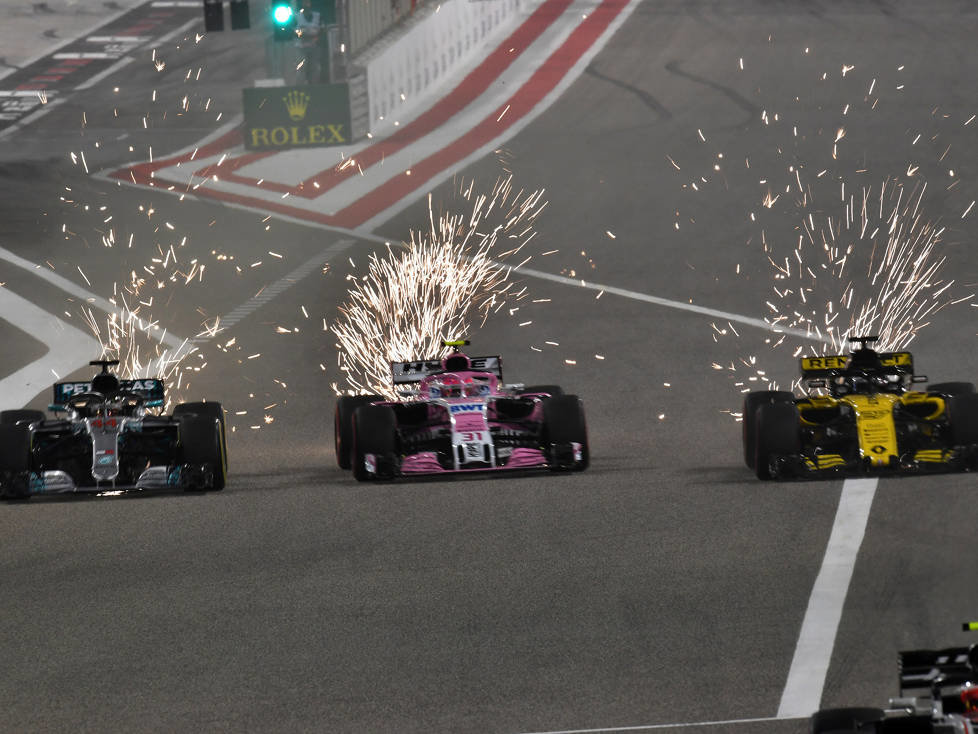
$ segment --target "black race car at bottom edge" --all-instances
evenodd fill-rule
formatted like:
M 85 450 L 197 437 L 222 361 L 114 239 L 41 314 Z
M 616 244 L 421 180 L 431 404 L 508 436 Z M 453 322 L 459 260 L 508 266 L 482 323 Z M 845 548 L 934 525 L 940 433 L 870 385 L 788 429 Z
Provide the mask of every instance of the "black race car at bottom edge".
M 899 696 L 889 700 L 885 708 L 870 707 L 823 709 L 813 714 L 810 720 L 810 734 L 975 734 L 978 730 L 978 644 L 965 647 L 954 647 L 935 650 L 921 649 L 901 651 L 898 655 L 899 677 Z M 978 623 L 970 622 L 963 625 L 965 631 L 978 630 Z M 918 695 L 906 696 L 907 691 L 923 691 Z

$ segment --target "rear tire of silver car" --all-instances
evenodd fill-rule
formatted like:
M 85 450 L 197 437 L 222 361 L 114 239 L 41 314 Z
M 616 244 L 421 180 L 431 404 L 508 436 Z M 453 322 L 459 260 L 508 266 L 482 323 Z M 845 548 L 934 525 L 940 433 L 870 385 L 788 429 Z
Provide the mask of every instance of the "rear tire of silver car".
M 16 410 L 8 410 L 0 411 L 0 425 L 8 425 L 20 422 L 31 423 L 41 421 L 45 419 L 45 412 L 37 410 L 18 409 Z
M 876 724 L 884 719 L 884 713 L 881 709 L 865 707 L 859 708 L 826 709 L 813 714 L 810 720 L 810 734 L 822 734 L 850 732 L 862 732 L 871 733 L 877 730 Z
M 228 467 L 225 426 L 222 406 L 217 402 L 184 403 L 175 407 L 173 414 L 180 422 L 180 440 L 182 447 L 182 461 L 186 464 L 209 467 L 212 475 L 212 485 L 198 489 L 218 491 L 225 487 Z
M 950 428 L 950 443 L 954 446 L 973 446 L 978 445 L 978 393 L 953 395 L 947 398 L 946 403 Z
M 973 383 L 967 382 L 949 382 L 945 383 L 938 383 L 928 386 L 927 391 L 949 396 L 955 396 L 975 393 L 975 387 Z
M 783 391 L 758 391 L 747 394 L 744 400 L 742 419 L 742 438 L 745 463 L 749 469 L 755 470 L 756 413 L 759 406 L 763 404 L 788 403 L 794 403 L 794 397 L 791 392 Z
M 397 421 L 395 411 L 389 406 L 364 405 L 354 410 L 352 425 L 352 467 L 354 477 L 359 481 L 364 481 L 394 478 L 397 470 Z M 376 472 L 367 471 L 366 462 L 367 455 L 373 455 L 376 466 Z
M 754 469 L 758 479 L 776 479 L 776 472 L 772 471 L 772 462 L 779 457 L 798 456 L 800 452 L 799 414 L 796 406 L 792 403 L 763 403 L 758 406 L 754 415 L 755 424 Z
M 334 415 L 334 448 L 338 467 L 348 471 L 351 467 L 353 440 L 353 415 L 357 408 L 384 399 L 378 395 L 346 395 L 338 397 Z
M 28 422 L 0 424 L 0 496 L 4 499 L 23 499 L 29 496 L 29 485 L 31 462 L 31 438 Z
M 226 434 L 225 420 L 225 416 L 222 405 L 218 402 L 194 402 L 190 403 L 182 403 L 175 406 L 172 412 L 174 417 L 187 414 L 193 414 L 216 418 L 220 421 L 222 427 Z
M 585 415 L 581 401 L 577 395 L 557 395 L 543 401 L 543 421 L 541 433 L 541 443 L 547 456 L 548 465 L 551 471 L 583 471 L 589 467 L 589 449 Z M 573 446 L 576 442 L 581 448 L 581 459 L 575 458 Z

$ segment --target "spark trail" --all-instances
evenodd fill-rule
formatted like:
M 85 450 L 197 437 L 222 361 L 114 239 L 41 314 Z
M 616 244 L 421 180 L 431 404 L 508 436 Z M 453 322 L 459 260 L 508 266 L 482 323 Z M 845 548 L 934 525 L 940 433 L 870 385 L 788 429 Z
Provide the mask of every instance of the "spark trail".
M 535 236 L 534 221 L 546 205 L 541 191 L 514 191 L 511 176 L 498 180 L 489 194 L 476 194 L 471 183 L 459 193 L 472 209 L 467 213 L 445 213 L 436 216 L 429 196 L 429 228 L 423 232 L 411 232 L 410 242 L 370 256 L 367 273 L 353 280 L 348 299 L 339 309 L 339 316 L 330 327 L 337 339 L 339 369 L 345 374 L 347 387 L 333 386 L 335 391 L 368 392 L 391 395 L 390 362 L 443 356 L 447 351 L 441 340 L 466 337 L 475 322 L 483 324 L 489 316 L 500 311 L 508 300 L 520 300 L 526 296 L 526 288 L 519 290 L 510 277 L 513 268 L 506 263 Z

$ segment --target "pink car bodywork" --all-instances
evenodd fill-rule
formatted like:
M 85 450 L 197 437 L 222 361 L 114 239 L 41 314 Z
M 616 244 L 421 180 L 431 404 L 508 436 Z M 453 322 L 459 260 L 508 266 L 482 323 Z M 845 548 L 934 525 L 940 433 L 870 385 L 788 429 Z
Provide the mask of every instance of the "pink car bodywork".
M 550 397 L 549 393 L 521 391 L 521 386 L 501 385 L 501 369 L 498 357 L 471 358 L 455 353 L 444 360 L 394 364 L 394 386 L 411 385 L 411 390 L 403 391 L 404 401 L 387 401 L 374 404 L 391 406 L 398 417 L 398 429 L 403 449 L 397 473 L 404 475 L 499 471 L 550 467 L 550 461 L 540 439 L 544 420 L 543 400 Z M 573 455 L 580 460 L 584 450 L 581 444 L 572 444 Z M 366 455 L 367 466 L 376 465 L 377 457 Z
M 420 380 L 418 402 L 428 402 L 429 419 L 433 421 L 446 417 L 452 433 L 457 465 L 454 469 L 443 468 L 434 451 L 424 451 L 405 457 L 400 468 L 403 474 L 424 473 L 442 473 L 452 471 L 478 471 L 543 467 L 547 465 L 546 457 L 541 449 L 515 447 L 510 451 L 505 464 L 501 464 L 491 437 L 491 428 L 494 424 L 503 430 L 516 431 L 520 426 L 505 423 L 496 413 L 494 396 L 512 397 L 512 391 L 500 392 L 498 378 L 493 373 L 468 371 L 431 375 Z M 474 388 L 488 387 L 488 394 L 440 398 L 440 402 L 429 402 L 432 390 L 443 390 L 439 386 L 447 378 L 456 378 L 462 391 Z M 541 405 L 537 401 L 526 421 L 539 423 L 542 419 Z M 476 459 L 476 450 L 484 460 L 490 451 L 488 465 L 468 468 L 463 465 Z M 463 451 L 465 461 L 458 461 L 458 447 Z M 466 409 L 472 406 L 481 406 L 479 410 Z

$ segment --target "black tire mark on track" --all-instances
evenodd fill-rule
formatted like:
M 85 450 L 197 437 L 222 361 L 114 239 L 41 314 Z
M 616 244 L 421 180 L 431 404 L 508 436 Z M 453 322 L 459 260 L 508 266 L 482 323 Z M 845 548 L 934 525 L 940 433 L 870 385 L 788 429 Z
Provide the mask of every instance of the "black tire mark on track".
M 603 74 L 596 69 L 592 63 L 585 70 L 586 73 L 594 77 L 605 81 L 633 94 L 658 115 L 660 119 L 667 120 L 672 118 L 672 113 L 660 103 L 649 93 L 639 88 L 629 84 L 619 79 Z
M 747 118 L 743 123 L 715 128 L 716 129 L 728 129 L 741 127 L 760 117 L 760 109 L 744 97 L 732 89 L 711 80 L 694 75 L 681 69 L 679 61 L 674 60 L 667 63 L 665 67 L 668 71 L 713 89 L 727 97 L 737 106 L 744 110 L 747 114 Z

